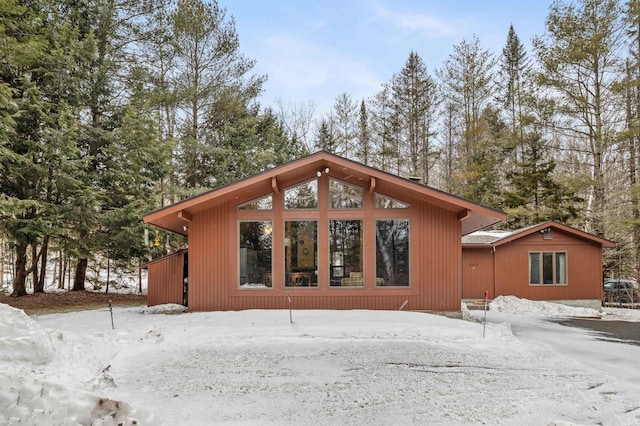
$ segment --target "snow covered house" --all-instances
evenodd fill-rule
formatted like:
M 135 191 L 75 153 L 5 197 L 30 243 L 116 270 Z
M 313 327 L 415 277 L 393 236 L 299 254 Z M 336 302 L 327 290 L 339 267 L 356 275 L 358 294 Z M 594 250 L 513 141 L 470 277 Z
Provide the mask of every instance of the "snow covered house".
M 462 293 L 464 299 L 483 299 L 487 290 L 490 299 L 503 295 L 511 295 L 532 300 L 558 301 L 568 304 L 599 308 L 601 303 L 603 278 L 602 263 L 602 249 L 616 246 L 613 242 L 552 221 L 548 221 L 532 226 L 513 231 L 478 231 L 462 236 Z
M 298 309 L 398 309 L 438 311 L 459 311 L 462 297 L 462 236 L 498 223 L 507 217 L 504 213 L 426 186 L 326 152 L 318 152 L 234 183 L 220 187 L 145 215 L 144 222 L 188 237 L 188 252 L 181 252 L 148 264 L 148 304 L 186 303 L 191 311 L 262 309 L 279 309 L 291 306 Z

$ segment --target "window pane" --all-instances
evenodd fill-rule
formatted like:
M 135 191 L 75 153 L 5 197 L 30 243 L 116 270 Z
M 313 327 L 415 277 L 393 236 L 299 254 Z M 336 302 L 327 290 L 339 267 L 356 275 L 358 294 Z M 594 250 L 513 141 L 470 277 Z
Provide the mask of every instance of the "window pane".
M 377 193 L 375 195 L 375 207 L 381 209 L 405 209 L 410 207 L 410 205 L 394 199 L 389 197 L 384 196 Z
M 329 233 L 330 254 L 330 286 L 364 286 L 363 265 L 363 246 L 362 242 L 363 226 L 363 222 L 359 220 L 329 220 L 330 234 Z
M 268 195 L 268 196 L 242 204 L 238 206 L 238 210 L 271 210 L 273 201 L 272 195 Z
M 376 285 L 381 286 L 409 286 L 409 220 L 405 219 L 398 219 L 394 220 L 376 220 Z
M 542 263 L 543 273 L 543 284 L 553 284 L 553 253 L 543 253 Z
M 541 284 L 540 277 L 540 253 L 529 253 L 530 261 L 530 284 Z
M 334 179 L 330 179 L 329 182 L 330 209 L 346 209 L 363 208 L 363 189 L 355 186 L 344 183 Z
M 272 283 L 272 221 L 242 221 L 239 226 L 239 256 L 240 270 L 239 283 L 242 288 L 260 287 L 271 287 Z
M 318 187 L 317 180 L 312 180 L 287 189 L 284 192 L 284 204 L 286 209 L 298 209 L 317 208 L 318 204 Z
M 566 253 L 556 253 L 556 284 L 566 284 Z
M 285 286 L 290 287 L 304 287 L 317 286 L 317 221 L 285 221 Z

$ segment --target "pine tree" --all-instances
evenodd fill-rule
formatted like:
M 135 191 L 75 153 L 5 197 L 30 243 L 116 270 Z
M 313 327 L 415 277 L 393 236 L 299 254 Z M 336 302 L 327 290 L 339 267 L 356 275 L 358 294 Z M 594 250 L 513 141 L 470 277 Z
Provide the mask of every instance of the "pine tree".
M 618 54 L 622 41 L 621 15 L 618 2 L 614 0 L 581 0 L 570 3 L 556 1 L 552 4 L 546 23 L 546 35 L 534 39 L 534 48 L 542 68 L 537 80 L 545 87 L 557 94 L 558 111 L 563 117 L 566 124 L 557 128 L 563 133 L 582 142 L 581 150 L 589 155 L 592 179 L 591 191 L 587 208 L 588 230 L 599 236 L 605 236 L 603 215 L 606 204 L 605 181 L 605 159 L 614 145 L 612 125 L 617 122 L 617 110 L 606 107 L 613 101 L 612 87 L 620 68 Z
M 554 177 L 556 162 L 548 158 L 548 150 L 544 142 L 538 134 L 533 133 L 526 136 L 522 159 L 517 164 L 513 171 L 506 174 L 511 190 L 504 190 L 504 208 L 509 214 L 507 222 L 510 227 L 515 228 L 532 225 L 544 221 L 553 220 L 564 223 L 574 218 L 578 215 L 577 203 L 581 201 L 562 180 Z
M 506 44 L 502 51 L 502 55 L 500 58 L 500 78 L 501 94 L 500 98 L 508 114 L 511 133 L 514 139 L 513 143 L 514 147 L 523 143 L 525 128 L 528 121 L 525 117 L 525 104 L 528 93 L 527 92 L 526 82 L 531 79 L 532 68 L 525 49 L 514 29 L 513 25 L 511 25 L 508 34 Z
M 332 116 L 334 121 L 333 128 L 335 132 L 333 136 L 334 138 L 337 150 L 336 154 L 349 158 L 354 158 L 356 153 L 356 142 L 358 130 L 357 103 L 353 101 L 350 94 L 345 92 L 336 97 L 333 107 Z
M 371 134 L 369 119 L 366 103 L 362 99 L 360 106 L 358 125 L 358 137 L 357 135 L 358 143 L 356 157 L 360 162 L 366 165 L 369 165 L 372 157 Z
M 459 177 L 452 187 L 455 193 L 460 193 L 466 184 L 469 173 L 476 173 L 468 168 L 472 164 L 479 143 L 486 130 L 481 119 L 481 114 L 489 105 L 494 89 L 494 67 L 496 63 L 494 55 L 489 51 L 481 48 L 479 40 L 475 35 L 470 43 L 465 40 L 454 47 L 454 52 L 445 60 L 443 68 L 437 72 L 442 84 L 446 101 L 460 117 L 459 121 L 461 126 L 460 132 L 462 139 L 460 144 L 456 147 L 460 170 L 456 173 Z
M 255 60 L 247 59 L 239 50 L 240 44 L 233 17 L 226 19 L 226 9 L 220 7 L 216 1 L 206 2 L 199 0 L 179 0 L 172 16 L 172 39 L 175 52 L 178 107 L 184 119 L 176 125 L 179 130 L 178 173 L 184 177 L 184 186 L 188 189 L 215 186 L 221 181 L 228 180 L 227 176 L 215 176 L 211 169 L 223 170 L 214 163 L 221 159 L 220 152 L 224 152 L 225 139 L 229 134 L 228 130 L 235 120 L 244 116 L 261 91 L 266 76 L 249 74 L 255 65 Z
M 11 52 L 0 67 L 0 86 L 11 90 L 7 105 L 11 105 L 13 119 L 6 123 L 7 140 L 2 142 L 3 151 L 0 184 L 4 194 L 0 201 L 0 227 L 16 244 L 16 258 L 13 296 L 26 295 L 25 277 L 33 272 L 35 292 L 42 291 L 44 286 L 44 269 L 49 241 L 52 236 L 63 238 L 70 227 L 68 210 L 73 194 L 79 186 L 78 177 L 81 169 L 76 147 L 77 129 L 75 118 L 77 111 L 73 105 L 78 93 L 78 83 L 74 72 L 77 59 L 82 57 L 82 46 L 74 42 L 75 28 L 64 20 L 51 5 L 44 4 L 24 6 L 15 4 L 5 9 L 0 8 L 4 22 L 10 22 L 1 35 L 2 44 L 9 47 L 7 52 Z M 27 246 L 31 246 L 31 265 L 27 266 Z M 38 272 L 39 261 L 44 268 Z
M 427 69 L 419 55 L 412 51 L 403 68 L 392 80 L 393 97 L 400 116 L 400 124 L 402 136 L 402 152 L 409 160 L 409 167 L 408 174 L 412 176 L 419 176 L 425 184 L 429 184 L 429 173 L 436 151 L 434 147 L 435 125 L 438 103 L 439 103 L 437 86 L 432 77 L 428 74 Z

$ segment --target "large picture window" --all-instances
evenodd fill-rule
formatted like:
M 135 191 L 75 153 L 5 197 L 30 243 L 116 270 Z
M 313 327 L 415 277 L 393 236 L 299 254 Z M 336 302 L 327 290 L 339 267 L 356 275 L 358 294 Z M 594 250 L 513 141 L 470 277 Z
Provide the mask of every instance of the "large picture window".
M 273 238 L 272 233 L 272 221 L 241 221 L 239 224 L 239 283 L 241 288 L 264 288 L 272 286 L 272 242 Z
M 285 261 L 285 287 L 313 287 L 318 285 L 317 280 L 318 276 L 317 271 L 317 221 L 285 221 L 284 225 L 285 231 L 284 239 Z
M 360 287 L 364 285 L 363 264 L 363 221 L 359 220 L 330 220 L 329 223 L 330 277 L 330 286 L 339 286 Z
M 376 239 L 376 286 L 409 286 L 409 219 L 389 219 L 387 220 L 377 220 L 375 225 Z
M 567 254 L 564 252 L 529 252 L 529 258 L 530 284 L 535 285 L 540 285 L 567 284 Z

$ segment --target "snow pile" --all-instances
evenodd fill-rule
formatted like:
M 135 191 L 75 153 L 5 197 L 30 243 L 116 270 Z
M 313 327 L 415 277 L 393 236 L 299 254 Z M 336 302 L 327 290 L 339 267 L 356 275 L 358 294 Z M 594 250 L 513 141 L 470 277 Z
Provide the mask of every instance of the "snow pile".
M 189 310 L 185 306 L 177 304 L 163 304 L 149 307 L 145 307 L 141 310 L 143 314 L 147 315 L 152 314 L 174 314 L 185 313 Z
M 43 364 L 26 356 L 27 347 L 11 344 L 25 362 L 0 362 L 0 424 L 32 425 L 134 425 L 286 424 L 374 424 L 504 425 L 519 424 L 567 425 L 572 424 L 640 424 L 640 389 L 629 384 L 639 382 L 626 370 L 613 378 L 600 358 L 586 364 L 583 357 L 603 357 L 610 353 L 609 344 L 540 317 L 488 311 L 486 324 L 415 312 L 395 311 L 367 311 L 293 310 L 260 310 L 191 313 L 182 315 L 145 315 L 139 307 L 114 308 L 115 331 L 111 327 L 110 311 L 102 309 L 36 316 L 33 321 L 11 310 L 1 310 L 0 324 L 9 340 L 28 338 L 50 342 L 53 360 Z M 617 363 L 626 366 L 640 355 L 640 346 L 626 345 L 615 353 L 626 357 Z M 0 355 L 6 357 L 10 346 L 0 344 Z M 171 312 L 175 306 L 160 306 L 156 312 Z M 565 344 L 560 351 L 553 348 L 558 342 Z
M 578 307 L 574 307 L 558 303 L 541 301 L 533 301 L 526 299 L 521 299 L 514 296 L 499 296 L 490 303 L 490 309 L 500 312 L 519 314 L 538 315 L 548 317 L 581 317 L 598 318 L 603 314 L 599 311 L 594 309 Z
M 0 361 L 7 362 L 23 362 L 32 363 L 36 365 L 44 364 L 52 360 L 54 356 L 54 348 L 52 340 L 49 334 L 43 330 L 38 324 L 26 315 L 23 310 L 17 309 L 5 304 L 0 304 Z
M 56 339 L 52 339 L 50 334 L 22 311 L 0 303 L 0 424 L 5 425 L 120 425 L 132 425 L 139 421 L 134 417 L 137 413 L 139 418 L 144 418 L 127 404 L 87 392 L 82 383 L 73 382 L 78 369 L 82 370 L 86 361 L 80 357 L 68 359 L 68 353 L 59 353 L 57 346 L 64 344 L 63 333 L 55 332 Z

